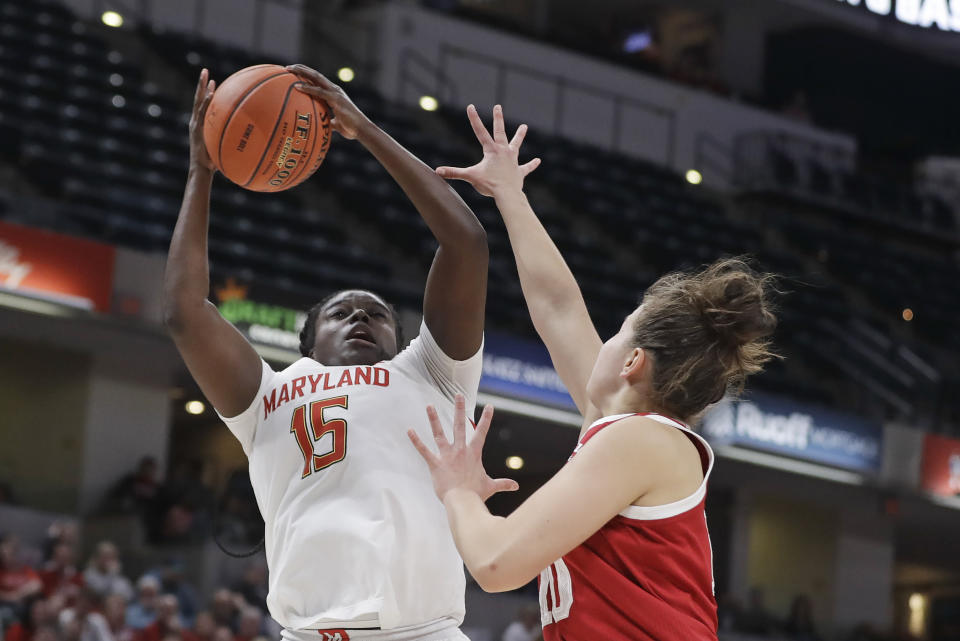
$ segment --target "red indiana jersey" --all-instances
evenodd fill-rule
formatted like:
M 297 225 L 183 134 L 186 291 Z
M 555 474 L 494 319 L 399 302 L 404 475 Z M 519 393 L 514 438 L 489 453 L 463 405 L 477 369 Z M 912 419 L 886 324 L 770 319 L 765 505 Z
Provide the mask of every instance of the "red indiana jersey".
M 700 454 L 704 478 L 696 492 L 684 499 L 661 506 L 629 506 L 583 543 L 541 572 L 539 579 L 539 591 L 544 641 L 716 641 L 718 625 L 713 580 L 712 554 L 705 513 L 706 485 L 715 460 L 712 450 L 704 439 L 679 422 L 657 414 L 627 414 L 602 418 L 594 423 L 582 437 L 571 458 L 595 435 L 606 426 L 629 416 L 639 415 L 681 429 L 697 447 Z

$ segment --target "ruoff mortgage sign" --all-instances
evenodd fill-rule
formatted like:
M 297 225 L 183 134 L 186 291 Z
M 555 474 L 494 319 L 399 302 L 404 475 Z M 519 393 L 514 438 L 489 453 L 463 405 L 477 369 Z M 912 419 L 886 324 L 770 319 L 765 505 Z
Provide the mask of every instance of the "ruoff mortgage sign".
M 960 32 L 960 0 L 836 0 L 842 3 L 852 6 L 861 8 L 871 13 L 881 16 L 890 16 L 897 21 L 904 24 L 926 28 L 934 28 L 943 31 Z
M 724 400 L 708 412 L 704 418 L 702 432 L 711 443 L 722 445 L 735 445 L 850 470 L 869 472 L 878 470 L 881 462 L 882 431 L 880 426 L 855 416 L 798 403 L 770 395 L 752 394 L 749 399 L 736 401 Z

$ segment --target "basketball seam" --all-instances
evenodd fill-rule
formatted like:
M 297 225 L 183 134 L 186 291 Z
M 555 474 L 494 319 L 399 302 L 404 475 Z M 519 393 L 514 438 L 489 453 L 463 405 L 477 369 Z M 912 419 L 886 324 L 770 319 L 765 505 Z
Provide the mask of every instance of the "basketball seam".
M 284 70 L 261 80 L 257 84 L 250 88 L 238 99 L 232 108 L 221 129 L 220 138 L 218 146 L 218 150 L 217 165 L 222 167 L 222 146 L 226 136 L 226 132 L 230 123 L 240 106 L 251 93 L 263 84 L 274 78 L 275 78 L 290 72 Z
M 310 151 L 304 158 L 309 161 L 316 147 L 317 141 L 319 124 L 315 100 L 311 98 L 310 101 L 314 120 L 313 123 L 314 134 Z M 305 161 L 302 164 L 300 171 L 290 186 L 294 186 L 299 183 L 309 163 Z
M 246 188 L 253 181 L 257 174 L 271 148 L 271 142 L 278 129 L 280 124 L 283 119 L 283 115 L 291 93 L 295 88 L 295 83 L 291 83 L 287 90 L 284 100 L 281 106 L 273 129 L 270 135 L 267 139 L 267 143 L 260 160 L 248 180 L 242 186 Z

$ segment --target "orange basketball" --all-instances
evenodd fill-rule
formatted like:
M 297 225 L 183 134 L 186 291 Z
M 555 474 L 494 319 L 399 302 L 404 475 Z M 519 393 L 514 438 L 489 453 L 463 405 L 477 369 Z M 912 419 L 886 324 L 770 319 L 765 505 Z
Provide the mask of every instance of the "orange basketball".
M 204 140 L 211 159 L 219 171 L 231 181 L 247 189 L 263 192 L 274 192 L 288 189 L 304 181 L 316 171 L 326 155 L 331 139 L 330 113 L 326 103 L 297 90 L 293 85 L 303 80 L 278 65 L 264 64 L 249 67 L 232 74 L 218 86 L 208 106 L 204 124 Z

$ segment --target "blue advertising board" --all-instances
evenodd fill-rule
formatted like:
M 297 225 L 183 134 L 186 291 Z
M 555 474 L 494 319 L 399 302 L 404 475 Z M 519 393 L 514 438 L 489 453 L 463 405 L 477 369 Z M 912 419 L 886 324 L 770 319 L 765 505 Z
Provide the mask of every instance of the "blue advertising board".
M 748 398 L 736 401 L 724 400 L 708 412 L 703 420 L 702 433 L 712 443 L 718 445 L 736 445 L 845 469 L 866 472 L 876 472 L 881 464 L 882 430 L 880 425 L 856 416 L 798 403 L 770 395 L 751 393 Z
M 493 393 L 569 410 L 577 411 L 574 403 L 556 372 L 546 349 L 541 343 L 487 331 L 485 337 L 483 369 L 480 385 L 482 391 Z

